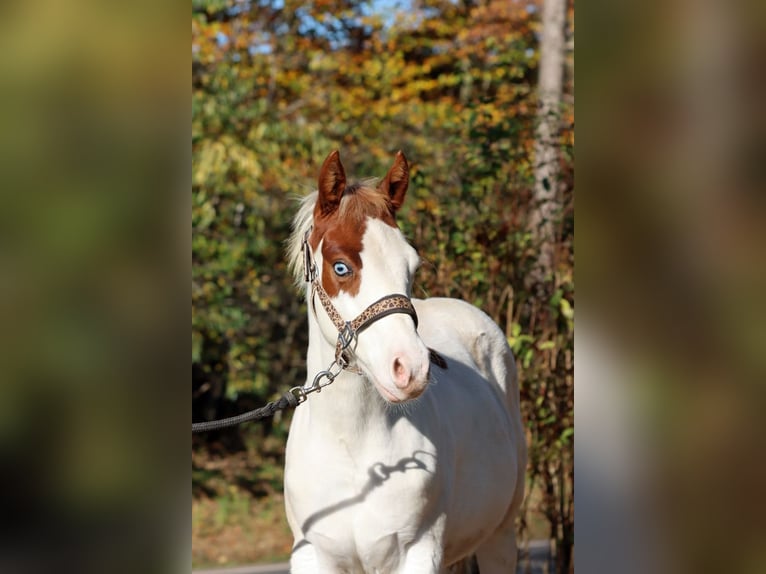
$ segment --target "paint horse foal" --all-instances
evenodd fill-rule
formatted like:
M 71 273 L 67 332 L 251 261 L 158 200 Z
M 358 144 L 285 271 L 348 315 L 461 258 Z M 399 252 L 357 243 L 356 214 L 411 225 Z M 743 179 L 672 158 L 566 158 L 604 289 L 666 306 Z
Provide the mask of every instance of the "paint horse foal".
M 436 574 L 476 556 L 481 574 L 514 573 L 517 552 L 513 522 L 523 495 L 526 451 L 518 401 L 518 384 L 513 357 L 502 332 L 485 314 L 465 302 L 444 298 L 410 301 L 411 284 L 420 259 L 398 229 L 394 216 L 404 200 L 409 181 L 408 164 L 400 151 L 386 177 L 375 186 L 368 181 L 348 185 L 337 150 L 326 158 L 320 173 L 317 191 L 306 197 L 296 217 L 289 255 L 295 274 L 307 280 L 309 326 L 308 373 L 319 373 L 336 360 L 345 366 L 332 385 L 310 397 L 294 414 L 287 445 L 285 479 L 286 512 L 295 540 L 290 566 L 293 574 L 342 572 Z M 337 337 L 345 322 L 380 308 L 379 300 L 397 305 L 351 336 L 344 351 Z

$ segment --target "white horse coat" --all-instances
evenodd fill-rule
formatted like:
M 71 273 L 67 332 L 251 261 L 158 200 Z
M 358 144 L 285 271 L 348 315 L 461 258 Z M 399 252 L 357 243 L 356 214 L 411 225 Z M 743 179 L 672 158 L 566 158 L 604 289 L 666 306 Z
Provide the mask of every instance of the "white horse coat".
M 475 553 L 481 574 L 514 572 L 516 563 L 515 516 L 523 496 L 526 450 L 518 400 L 518 386 L 514 359 L 502 332 L 483 312 L 460 300 L 436 298 L 413 301 L 420 322 L 416 332 L 411 318 L 402 314 L 383 317 L 358 337 L 354 351 L 358 373 L 345 369 L 331 385 L 312 396 L 294 412 L 286 452 L 285 491 L 287 518 L 295 538 L 290 570 L 295 574 L 343 572 L 437 574 Z M 355 294 L 343 290 L 343 282 L 332 301 L 347 321 L 380 296 L 392 293 L 410 293 L 410 282 L 419 260 L 396 226 L 366 215 L 361 226 L 361 249 L 349 266 L 358 268 L 344 276 L 323 275 L 344 281 L 356 274 Z M 346 182 L 336 152 L 328 158 L 320 176 L 319 193 L 308 197 L 296 219 L 291 256 L 295 268 L 299 266 L 297 239 L 315 224 L 325 192 L 335 190 L 340 203 Z M 309 345 L 306 368 L 310 376 L 328 367 L 335 357 L 336 330 L 318 303 L 309 306 Z M 352 259 L 334 248 L 331 233 L 319 238 L 313 252 L 319 270 L 347 271 L 337 263 Z M 389 191 L 395 212 L 407 190 L 406 162 L 401 154 L 380 187 Z M 446 368 L 428 364 L 428 347 L 436 350 L 446 361 Z

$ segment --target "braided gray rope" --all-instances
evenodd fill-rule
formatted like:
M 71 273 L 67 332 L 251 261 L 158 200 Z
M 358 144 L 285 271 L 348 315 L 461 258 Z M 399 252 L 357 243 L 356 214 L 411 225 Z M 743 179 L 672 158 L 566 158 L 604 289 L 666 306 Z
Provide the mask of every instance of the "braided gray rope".
M 210 431 L 237 425 L 245 422 L 254 421 L 273 416 L 277 412 L 284 409 L 296 407 L 299 403 L 299 398 L 291 391 L 287 391 L 279 400 L 268 403 L 264 406 L 233 417 L 212 421 L 195 423 L 191 424 L 193 433 Z

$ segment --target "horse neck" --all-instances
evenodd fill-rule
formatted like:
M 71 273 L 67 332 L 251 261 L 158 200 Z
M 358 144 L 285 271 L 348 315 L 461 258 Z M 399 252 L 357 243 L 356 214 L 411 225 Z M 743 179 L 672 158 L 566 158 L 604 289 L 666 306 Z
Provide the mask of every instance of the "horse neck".
M 311 412 L 311 429 L 325 428 L 335 433 L 347 434 L 351 436 L 358 435 L 366 429 L 377 429 L 378 432 L 388 426 L 388 421 L 385 403 L 365 377 L 345 369 L 336 378 L 332 384 L 310 395 L 304 407 L 308 406 Z M 308 385 L 312 382 L 315 375 L 330 366 L 335 357 L 335 345 L 329 343 L 322 334 L 313 312 L 310 308 L 308 312 L 309 334 L 309 345 L 307 355 L 307 365 Z

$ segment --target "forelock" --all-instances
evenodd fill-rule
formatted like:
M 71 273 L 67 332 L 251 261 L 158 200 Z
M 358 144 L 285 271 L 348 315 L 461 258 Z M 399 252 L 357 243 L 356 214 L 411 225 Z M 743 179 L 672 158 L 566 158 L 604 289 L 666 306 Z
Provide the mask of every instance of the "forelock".
M 345 221 L 361 222 L 368 217 L 393 220 L 390 199 L 376 188 L 377 179 L 368 179 L 349 185 L 344 192 L 337 213 L 337 217 Z

